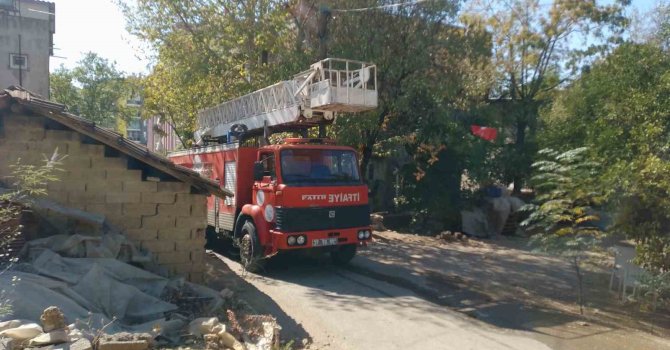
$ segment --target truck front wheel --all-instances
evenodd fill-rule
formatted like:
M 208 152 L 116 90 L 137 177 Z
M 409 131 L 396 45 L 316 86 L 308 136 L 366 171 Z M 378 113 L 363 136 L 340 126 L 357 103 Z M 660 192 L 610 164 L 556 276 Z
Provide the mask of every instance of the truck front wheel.
M 338 249 L 334 250 L 329 254 L 331 254 L 331 258 L 334 264 L 339 265 L 344 265 L 348 263 L 352 260 L 356 253 L 357 246 L 354 244 L 349 244 L 347 245 L 341 245 Z
M 257 235 L 255 226 L 252 221 L 247 220 L 241 228 L 241 236 L 239 245 L 240 247 L 240 255 L 241 263 L 245 270 L 254 273 L 263 269 L 265 262 L 262 258 L 263 252 Z

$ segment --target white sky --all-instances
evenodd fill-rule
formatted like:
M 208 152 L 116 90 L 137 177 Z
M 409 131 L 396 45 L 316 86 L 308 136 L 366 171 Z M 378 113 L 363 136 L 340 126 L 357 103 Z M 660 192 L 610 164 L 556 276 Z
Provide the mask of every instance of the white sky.
M 96 52 L 101 56 L 117 63 L 117 68 L 127 73 L 140 73 L 147 74 L 150 69 L 146 66 L 150 63 L 145 57 L 141 50 L 142 45 L 126 31 L 124 18 L 121 12 L 111 0 L 49 0 L 56 4 L 56 32 L 54 36 L 54 55 L 65 58 L 51 57 L 51 67 L 52 71 L 62 64 L 69 68 L 73 68 L 85 52 L 89 51 Z M 632 0 L 632 7 L 643 13 L 651 9 L 657 0 Z
M 92 51 L 111 61 L 116 61 L 118 69 L 127 73 L 148 73 L 149 69 L 145 66 L 150 62 L 142 57 L 146 56 L 140 52 L 141 44 L 126 31 L 124 17 L 116 5 L 110 0 L 48 0 L 55 3 L 56 23 L 56 32 L 54 36 L 54 55 L 66 58 L 52 57 L 50 64 L 51 72 L 63 64 L 69 68 L 74 67 L 81 58 L 85 52 Z

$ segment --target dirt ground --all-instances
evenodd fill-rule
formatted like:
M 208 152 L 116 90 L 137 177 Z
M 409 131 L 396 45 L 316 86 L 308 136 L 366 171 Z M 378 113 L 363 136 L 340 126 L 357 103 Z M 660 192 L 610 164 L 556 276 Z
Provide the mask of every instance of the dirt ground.
M 352 263 L 352 270 L 402 285 L 433 301 L 460 311 L 478 319 L 502 328 L 531 331 L 543 342 L 555 349 L 670 349 L 670 313 L 664 309 L 654 313 L 641 311 L 639 304 L 620 302 L 615 291 L 609 291 L 611 259 L 604 255 L 595 256 L 585 267 L 585 315 L 580 315 L 576 299 L 577 284 L 574 271 L 565 260 L 531 252 L 525 239 L 501 237 L 487 240 L 445 241 L 437 238 L 387 231 L 375 233 L 375 242 Z
M 670 349 L 670 316 L 665 310 L 654 313 L 642 312 L 638 304 L 619 302 L 616 292 L 609 292 L 609 256 L 600 255 L 585 267 L 585 316 L 580 315 L 576 299 L 576 278 L 570 265 L 564 260 L 531 252 L 524 239 L 500 237 L 495 239 L 446 242 L 437 238 L 386 231 L 375 233 L 375 240 L 369 247 L 362 249 L 347 268 L 335 267 L 325 256 L 278 256 L 270 260 L 263 272 L 257 275 L 244 272 L 234 259 L 210 253 L 208 260 L 208 280 L 214 289 L 229 288 L 249 303 L 254 312 L 275 315 L 282 326 L 282 339 L 294 341 L 294 348 L 301 348 L 301 339 L 310 339 L 310 349 L 376 349 L 371 344 L 383 344 L 383 349 L 424 349 L 414 342 L 403 343 L 404 339 L 431 338 L 436 334 L 455 336 L 462 340 L 471 338 L 470 348 L 521 348 L 523 344 L 532 348 L 603 350 L 631 349 L 652 350 Z M 501 341 L 487 347 L 477 346 L 478 333 L 512 336 L 515 341 Z M 438 349 L 456 349 L 450 341 Z

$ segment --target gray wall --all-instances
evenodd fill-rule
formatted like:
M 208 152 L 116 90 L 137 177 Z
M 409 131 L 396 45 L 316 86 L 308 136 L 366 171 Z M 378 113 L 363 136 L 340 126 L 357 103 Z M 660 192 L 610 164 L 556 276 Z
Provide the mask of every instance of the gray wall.
M 55 19 L 53 15 L 35 11 L 39 11 L 52 13 L 56 10 L 54 4 L 39 1 L 19 0 L 21 12 L 17 12 L 0 10 L 0 90 L 12 85 L 20 85 L 44 97 L 49 97 L 49 58 L 52 53 L 52 36 L 55 30 Z M 10 64 L 10 54 L 19 54 L 19 34 L 21 38 L 21 54 L 27 55 L 27 70 L 11 69 Z

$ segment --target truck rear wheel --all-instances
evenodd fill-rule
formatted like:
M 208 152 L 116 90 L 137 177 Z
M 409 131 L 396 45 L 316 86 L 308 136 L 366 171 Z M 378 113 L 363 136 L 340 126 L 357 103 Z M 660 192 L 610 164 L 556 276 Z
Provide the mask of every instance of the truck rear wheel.
M 262 258 L 263 252 L 257 235 L 255 226 L 251 220 L 246 220 L 241 229 L 240 248 L 240 261 L 245 270 L 254 273 L 263 269 L 265 262 Z
M 338 249 L 334 250 L 330 253 L 333 263 L 337 265 L 345 265 L 351 261 L 356 254 L 357 246 L 354 244 L 350 244 L 346 245 L 341 245 Z

